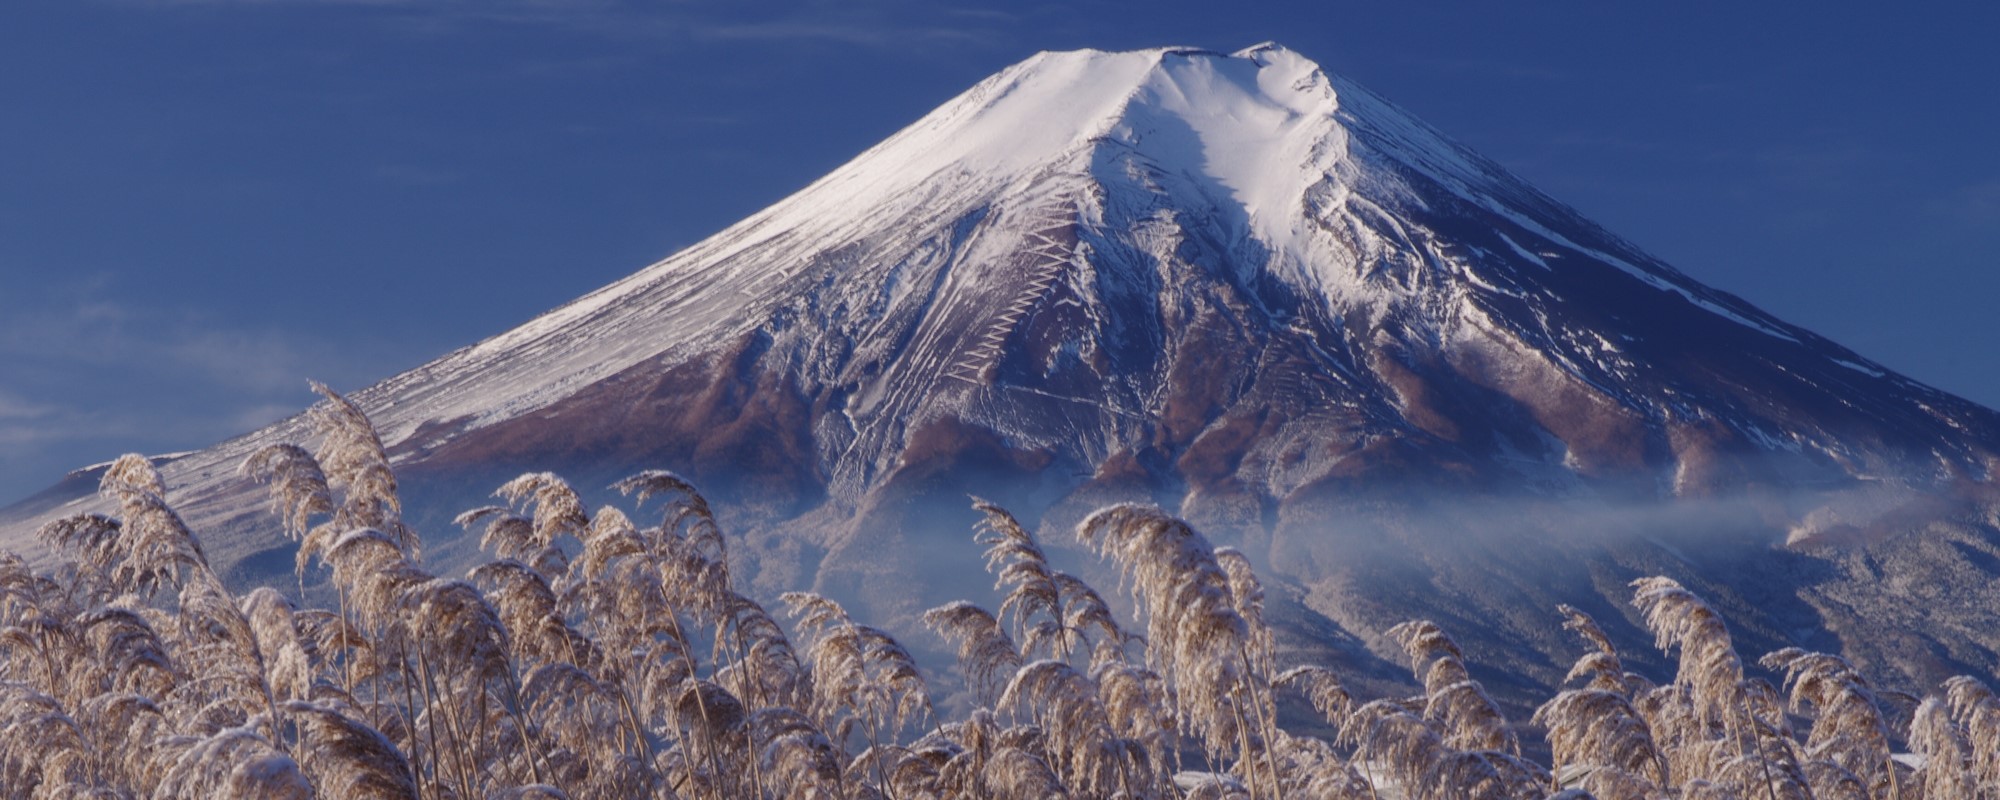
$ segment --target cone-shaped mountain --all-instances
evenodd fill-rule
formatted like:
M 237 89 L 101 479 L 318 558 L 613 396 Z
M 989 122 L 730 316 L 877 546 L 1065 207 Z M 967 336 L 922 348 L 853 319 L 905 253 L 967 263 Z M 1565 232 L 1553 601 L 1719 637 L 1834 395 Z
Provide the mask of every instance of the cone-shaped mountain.
M 1228 54 L 1192 49 L 1040 54 L 991 77 L 793 196 L 671 257 L 517 328 L 356 393 L 397 455 L 424 531 L 447 560 L 470 551 L 442 521 L 512 474 L 549 468 L 588 488 L 643 468 L 676 468 L 713 493 L 768 589 L 814 583 L 894 617 L 978 591 L 968 492 L 1003 502 L 1059 543 L 1082 513 L 1114 499 L 1157 501 L 1269 566 L 1295 629 L 1353 647 L 1406 617 L 1435 617 L 1481 658 L 1537 682 L 1554 682 L 1571 654 L 1549 625 L 1557 601 L 1581 605 L 1616 626 L 1630 576 L 1665 572 L 1684 577 L 1723 608 L 1748 642 L 1844 649 L 1882 676 L 1994 670 L 1996 654 L 1968 631 L 1995 624 L 1990 584 L 2000 565 L 1992 521 L 2000 419 L 1686 277 L 1377 96 L 1277 45 Z M 286 548 L 235 464 L 256 445 L 307 436 L 296 419 L 167 464 L 177 501 L 246 577 L 290 568 Z M 53 494 L 15 519 L 63 514 Z M 1925 599 L 1925 585 L 1965 587 L 1951 600 Z

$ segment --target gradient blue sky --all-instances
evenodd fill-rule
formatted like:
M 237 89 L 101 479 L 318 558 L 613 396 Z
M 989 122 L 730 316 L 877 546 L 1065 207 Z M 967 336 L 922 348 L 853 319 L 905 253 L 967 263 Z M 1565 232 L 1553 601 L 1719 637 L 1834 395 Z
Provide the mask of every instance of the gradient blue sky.
M 69 469 L 127 452 L 198 448 L 304 407 L 308 376 L 350 391 L 497 332 L 651 262 L 781 198 L 989 74 L 1038 50 L 1196 45 L 1226 50 L 1275 39 L 1379 91 L 1683 270 L 1915 377 L 1989 405 L 2000 405 L 1993 304 L 2000 295 L 2000 76 L 2000 11 L 1988 3 L 1938 3 L 1921 15 L 1870 4 L 1652 3 L 1037 2 L 622 0 L 9 0 L 0 11 L 0 504 L 31 494 Z

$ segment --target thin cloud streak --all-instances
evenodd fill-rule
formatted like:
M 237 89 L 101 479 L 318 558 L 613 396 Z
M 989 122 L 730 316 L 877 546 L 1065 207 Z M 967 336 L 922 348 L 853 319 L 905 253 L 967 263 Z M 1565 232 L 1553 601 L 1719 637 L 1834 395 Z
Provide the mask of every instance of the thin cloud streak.
M 742 8 L 726 2 L 686 2 L 662 6 L 615 0 L 308 0 L 104 0 L 113 4 L 160 9 L 238 9 L 264 11 L 318 7 L 374 11 L 412 30 L 435 34 L 450 33 L 464 25 L 503 24 L 559 28 L 607 38 L 721 42 L 823 43 L 873 49 L 921 49 L 933 47 L 995 44 L 1012 38 L 1009 30 L 1021 22 L 1017 14 L 983 9 L 940 8 L 936 5 L 900 2 L 795 3 L 792 8 L 761 14 L 747 22 Z
M 64 364 L 108 371 L 147 374 L 187 374 L 224 389 L 266 392 L 280 384 L 283 375 L 293 374 L 309 360 L 294 335 L 271 331 L 233 330 L 204 326 L 199 318 L 144 311 L 111 302 L 94 300 L 55 310 L 12 309 L 0 330 L 0 361 Z
M 984 38 L 974 30 L 933 27 L 886 28 L 853 24 L 801 21 L 782 21 L 769 23 L 742 25 L 725 25 L 696 29 L 696 34 L 702 38 L 720 41 L 818 41 L 872 47 L 902 46 L 921 43 L 928 44 L 978 42 Z
M 113 450 L 167 451 L 202 447 L 297 413 L 313 401 L 305 385 L 310 377 L 349 387 L 381 378 L 393 370 L 379 354 L 393 351 L 382 343 L 331 342 L 294 332 L 218 324 L 192 312 L 135 305 L 109 295 L 116 282 L 100 278 L 43 294 L 0 297 L 0 457 L 0 506 L 49 485 L 73 468 L 117 455 Z

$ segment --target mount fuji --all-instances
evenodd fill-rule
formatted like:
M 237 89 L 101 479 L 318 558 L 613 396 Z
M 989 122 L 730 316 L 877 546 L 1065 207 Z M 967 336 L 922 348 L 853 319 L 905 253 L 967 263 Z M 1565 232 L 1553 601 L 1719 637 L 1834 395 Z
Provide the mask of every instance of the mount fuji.
M 647 467 L 681 470 L 710 493 L 766 588 L 815 585 L 897 620 L 981 582 L 967 494 L 1006 504 L 1053 543 L 1095 506 L 1133 499 L 1159 503 L 1264 564 L 1297 645 L 1390 654 L 1379 631 L 1409 617 L 1437 619 L 1479 660 L 1531 684 L 1555 684 L 1572 655 L 1552 622 L 1557 602 L 1581 606 L 1638 643 L 1624 583 L 1636 575 L 1675 574 L 1720 607 L 1745 643 L 1842 651 L 1891 683 L 2000 669 L 1990 632 L 2000 628 L 2000 418 L 1688 278 L 1372 93 L 1269 43 L 1230 54 L 1192 49 L 1043 53 L 994 75 L 798 193 L 688 249 L 518 327 L 351 395 L 381 427 L 435 560 L 471 559 L 473 544 L 446 521 L 514 473 L 551 469 L 588 488 Z M 260 445 L 309 437 L 300 417 L 163 463 L 171 498 L 241 581 L 289 579 L 291 548 L 236 464 Z M 0 543 L 26 550 L 38 522 L 88 507 L 89 470 L 0 515 Z

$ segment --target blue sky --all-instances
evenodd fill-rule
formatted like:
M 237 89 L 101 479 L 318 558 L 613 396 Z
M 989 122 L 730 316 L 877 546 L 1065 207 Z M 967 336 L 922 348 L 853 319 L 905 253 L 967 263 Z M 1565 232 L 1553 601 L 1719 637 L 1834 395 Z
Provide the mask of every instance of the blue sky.
M 1915 377 L 1989 405 L 2000 405 L 1994 327 L 2000 245 L 2000 56 L 1988 40 L 2000 17 L 1990 4 L 1932 4 L 1927 14 L 1891 13 L 1878 4 L 1357 3 L 1076 2 L 605 0 L 13 0 L 0 13 L 0 504 L 30 494 L 72 468 L 127 452 L 198 448 L 304 407 L 308 376 L 350 391 L 487 336 L 647 264 L 781 198 L 985 76 L 1038 50 L 1196 45 L 1228 50 L 1275 39 L 1384 94 L 1688 273 Z

